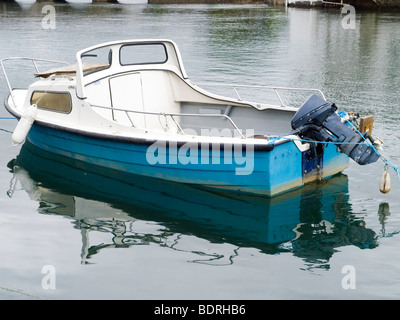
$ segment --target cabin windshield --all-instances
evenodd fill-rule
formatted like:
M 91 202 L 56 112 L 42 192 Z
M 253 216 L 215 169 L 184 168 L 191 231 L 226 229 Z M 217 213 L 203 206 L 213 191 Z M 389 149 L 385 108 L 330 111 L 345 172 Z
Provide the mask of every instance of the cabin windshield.
M 99 48 L 89 51 L 85 53 L 81 56 L 82 62 L 84 64 L 92 66 L 96 66 L 95 70 L 90 70 L 85 72 L 85 76 L 86 75 L 93 72 L 107 69 L 111 66 L 112 62 L 112 51 L 110 48 L 104 47 L 103 48 Z

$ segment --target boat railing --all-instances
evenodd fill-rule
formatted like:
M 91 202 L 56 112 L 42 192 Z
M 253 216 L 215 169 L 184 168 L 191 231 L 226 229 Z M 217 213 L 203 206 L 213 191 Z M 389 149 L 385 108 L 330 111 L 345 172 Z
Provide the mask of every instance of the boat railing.
M 37 58 L 25 57 L 10 57 L 8 58 L 4 58 L 0 60 L 0 62 L 2 69 L 10 94 L 11 98 L 13 102 L 14 106 L 16 106 L 13 94 L 12 93 L 12 87 L 7 73 L 6 70 L 4 62 L 7 61 L 14 61 L 18 60 L 25 61 L 31 61 L 34 68 L 36 74 L 40 73 L 38 67 L 37 62 L 42 62 L 56 64 L 62 64 L 69 65 L 69 63 L 62 61 L 53 60 Z
M 211 117 L 216 118 L 218 117 L 227 120 L 231 124 L 235 131 L 239 133 L 240 137 L 244 139 L 245 137 L 241 131 L 230 117 L 224 114 L 201 114 L 179 113 L 171 113 L 155 112 L 135 110 L 131 110 L 95 105 L 91 104 L 92 107 L 111 110 L 114 111 L 124 112 L 131 123 L 133 127 L 134 124 L 129 114 L 130 113 L 144 114 L 148 115 L 170 117 L 177 127 L 180 132 L 184 135 L 187 135 L 183 129 L 175 118 L 176 117 Z
M 195 85 L 203 87 L 207 86 L 210 87 L 225 87 L 233 89 L 239 101 L 243 101 L 243 100 L 239 93 L 238 89 L 258 89 L 269 90 L 273 91 L 279 101 L 281 107 L 289 107 L 284 102 L 282 97 L 279 93 L 279 91 L 307 92 L 311 92 L 319 94 L 324 100 L 326 100 L 325 96 L 320 89 L 309 88 L 289 87 L 268 86 L 260 85 L 245 85 L 225 83 L 195 83 Z

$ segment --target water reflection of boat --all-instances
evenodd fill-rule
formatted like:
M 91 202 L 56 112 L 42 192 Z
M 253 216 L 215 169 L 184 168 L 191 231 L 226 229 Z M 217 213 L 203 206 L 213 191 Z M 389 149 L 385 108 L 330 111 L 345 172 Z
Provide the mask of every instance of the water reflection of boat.
M 242 247 L 255 247 L 266 253 L 273 253 L 290 250 L 296 255 L 312 263 L 312 261 L 329 260 L 338 246 L 355 245 L 362 247 L 374 245 L 375 235 L 372 230 L 365 228 L 363 221 L 353 216 L 348 200 L 348 183 L 346 175 L 338 175 L 327 184 L 321 183 L 308 185 L 304 188 L 274 198 L 228 193 L 216 193 L 188 185 L 123 174 L 119 172 L 96 167 L 44 152 L 26 141 L 17 158 L 9 162 L 9 166 L 13 171 L 13 180 L 11 186 L 20 183 L 22 187 L 32 198 L 40 203 L 38 211 L 45 214 L 58 214 L 74 218 L 75 227 L 82 230 L 83 240 L 82 258 L 85 260 L 105 247 L 119 247 L 151 242 L 166 243 L 165 238 L 183 234 L 193 234 L 214 243 L 229 243 Z M 137 220 L 155 221 L 164 227 L 152 233 L 135 233 L 126 229 Z M 87 237 L 90 230 L 104 231 L 113 233 L 112 243 L 96 245 L 88 247 Z M 13 188 L 8 193 L 12 197 Z

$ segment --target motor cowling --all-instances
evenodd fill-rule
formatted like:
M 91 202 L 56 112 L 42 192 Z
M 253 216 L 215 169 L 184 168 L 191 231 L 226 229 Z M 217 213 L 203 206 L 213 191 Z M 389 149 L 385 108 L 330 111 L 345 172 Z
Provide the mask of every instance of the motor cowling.
M 333 142 L 339 149 L 343 153 L 347 155 L 360 165 L 369 164 L 375 162 L 379 158 L 379 154 L 377 154 L 369 144 L 365 143 L 365 138 L 341 121 L 341 119 L 336 112 L 337 108 L 335 104 L 327 102 L 317 95 L 312 95 L 295 114 L 291 121 L 291 127 L 296 131 L 292 133 L 299 135 L 302 139 L 315 141 L 328 142 Z

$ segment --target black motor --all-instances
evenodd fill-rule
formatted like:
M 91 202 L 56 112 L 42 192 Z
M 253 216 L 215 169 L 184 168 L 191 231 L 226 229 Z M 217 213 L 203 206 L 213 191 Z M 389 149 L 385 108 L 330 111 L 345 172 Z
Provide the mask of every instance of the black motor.
M 375 162 L 380 156 L 365 142 L 363 137 L 341 121 L 341 118 L 336 114 L 337 106 L 333 103 L 329 103 L 316 95 L 312 95 L 295 114 L 291 121 L 291 126 L 296 131 L 292 133 L 299 135 L 302 139 L 325 142 L 332 142 L 339 148 L 341 152 L 347 155 L 360 165 L 363 165 Z

